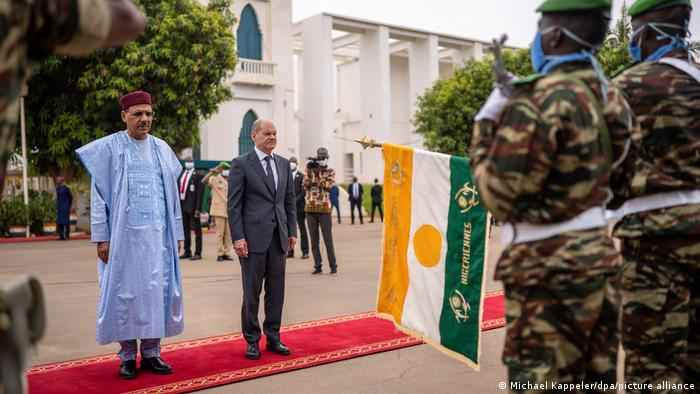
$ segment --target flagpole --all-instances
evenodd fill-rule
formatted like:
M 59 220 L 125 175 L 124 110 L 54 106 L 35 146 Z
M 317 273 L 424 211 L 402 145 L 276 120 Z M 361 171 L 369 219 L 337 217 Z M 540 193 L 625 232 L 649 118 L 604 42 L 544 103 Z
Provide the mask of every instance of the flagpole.
M 23 163 L 22 167 L 23 183 L 23 195 L 25 207 L 27 207 L 26 213 L 28 217 L 28 207 L 29 203 L 28 192 L 28 178 L 27 180 L 28 165 L 26 141 L 25 107 L 24 97 L 27 95 L 27 87 L 25 83 L 22 88 L 20 99 L 20 112 L 21 134 L 22 153 Z M 30 235 L 30 228 L 27 216 L 27 223 L 25 228 L 25 232 L 27 239 Z

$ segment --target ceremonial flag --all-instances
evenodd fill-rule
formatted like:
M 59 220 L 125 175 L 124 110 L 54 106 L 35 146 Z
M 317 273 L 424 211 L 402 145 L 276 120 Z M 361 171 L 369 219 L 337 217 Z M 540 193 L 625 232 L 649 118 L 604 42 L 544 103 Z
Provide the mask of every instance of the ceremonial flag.
M 430 152 L 396 145 L 383 144 L 384 167 L 384 203 L 385 211 L 382 264 L 378 294 L 377 310 L 380 314 L 390 318 L 403 330 L 419 336 L 442 351 L 478 370 L 481 338 L 480 324 L 483 308 L 484 278 L 488 223 L 486 210 L 479 202 L 479 197 L 472 179 L 469 164 L 466 158 Z

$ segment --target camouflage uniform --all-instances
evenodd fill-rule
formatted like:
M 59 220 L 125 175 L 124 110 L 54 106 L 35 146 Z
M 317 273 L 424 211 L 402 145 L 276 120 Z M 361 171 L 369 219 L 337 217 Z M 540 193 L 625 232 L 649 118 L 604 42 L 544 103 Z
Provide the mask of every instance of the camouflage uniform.
M 100 47 L 108 35 L 110 27 L 110 13 L 104 0 L 0 0 L 0 89 L 1 93 L 0 98 L 0 195 L 3 188 L 7 161 L 14 148 L 19 119 L 19 98 L 23 85 L 29 77 L 29 69 L 30 61 L 38 61 L 53 52 L 66 55 L 82 55 L 87 54 Z
M 590 64 L 570 63 L 556 69 L 551 74 L 517 83 L 497 126 L 490 120 L 477 121 L 472 142 L 471 161 L 481 199 L 498 221 L 518 223 L 549 224 L 566 221 L 591 208 L 605 206 L 610 194 L 609 185 L 611 165 L 624 155 L 634 121 L 630 108 L 617 89 L 608 90 L 607 103 L 603 104 L 600 82 Z M 619 303 L 619 256 L 604 228 L 563 233 L 547 239 L 511 245 L 505 249 L 497 264 L 495 279 L 505 282 L 507 334 L 503 357 L 511 382 L 526 384 L 561 382 L 578 383 L 582 381 L 615 384 L 619 337 L 617 327 Z M 514 392 L 539 392 L 539 390 L 516 390 Z
M 700 387 L 700 232 L 700 205 L 695 204 L 644 212 L 626 216 L 616 226 L 614 235 L 622 239 L 622 251 L 624 259 L 623 278 L 623 344 L 626 355 L 625 377 L 627 382 L 650 383 L 694 383 L 696 388 Z M 614 183 L 617 200 L 632 198 L 679 190 L 699 190 L 700 183 L 700 84 L 689 75 L 671 66 L 654 62 L 640 64 L 625 71 L 613 81 L 624 92 L 641 125 L 640 131 L 634 134 L 630 153 L 624 163 L 625 175 Z M 671 56 L 688 61 L 687 52 L 679 51 Z

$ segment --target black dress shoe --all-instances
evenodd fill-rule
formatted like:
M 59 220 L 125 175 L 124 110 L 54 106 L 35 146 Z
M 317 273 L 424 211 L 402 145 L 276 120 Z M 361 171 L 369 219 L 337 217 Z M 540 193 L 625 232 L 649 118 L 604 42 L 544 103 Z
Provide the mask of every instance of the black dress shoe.
M 222 256 L 218 256 L 217 258 L 217 262 L 219 262 L 224 261 L 224 257 Z
M 152 357 L 150 358 L 146 358 L 142 359 L 141 364 L 141 370 L 148 370 L 154 373 L 163 375 L 172 374 L 172 368 L 159 357 Z
M 276 343 L 269 343 L 266 345 L 266 349 L 271 352 L 282 355 L 290 355 L 291 351 L 283 343 L 279 342 L 274 342 Z
M 248 343 L 246 351 L 245 356 L 248 359 L 255 360 L 260 359 L 261 356 L 258 343 Z
M 303 254 L 301 258 L 304 259 L 309 259 L 309 257 L 310 257 L 308 253 L 304 254 Z
M 294 258 L 294 253 L 288 253 L 287 256 L 287 258 Z
M 222 258 L 223 256 L 223 260 L 229 261 L 233 261 L 233 257 L 232 259 L 231 257 L 227 255 L 223 255 Z
M 312 273 L 312 275 L 315 275 L 322 274 L 322 270 L 320 269 L 315 269 Z
M 192 255 L 188 253 L 182 255 L 178 258 L 183 259 L 188 259 L 192 257 Z
M 337 268 L 333 268 L 332 270 L 331 268 L 330 274 L 332 275 L 337 274 L 338 270 L 337 272 Z
M 120 367 L 119 372 L 120 377 L 124 379 L 133 379 L 137 377 L 136 360 L 129 360 L 121 363 Z
M 197 260 L 201 260 L 202 258 L 202 256 L 197 254 L 193 256 L 189 259 L 193 261 Z

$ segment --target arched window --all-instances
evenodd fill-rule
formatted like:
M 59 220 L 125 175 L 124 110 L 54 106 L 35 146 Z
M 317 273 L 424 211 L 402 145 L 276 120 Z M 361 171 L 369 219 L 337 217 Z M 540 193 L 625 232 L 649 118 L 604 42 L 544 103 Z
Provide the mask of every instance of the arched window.
M 237 31 L 237 42 L 238 56 L 241 58 L 257 60 L 262 60 L 262 37 L 258 22 L 258 19 L 255 11 L 251 5 L 247 4 L 243 9 L 240 18 L 240 22 Z
M 242 125 L 239 136 L 239 156 L 248 153 L 254 149 L 254 144 L 251 138 L 253 123 L 259 118 L 251 108 L 245 115 L 243 119 Z

